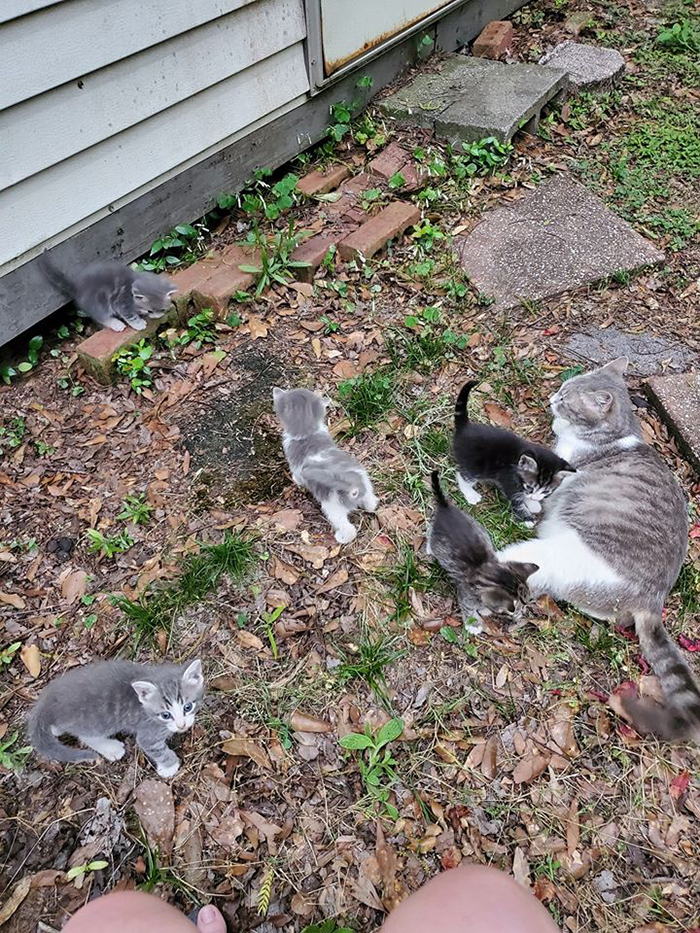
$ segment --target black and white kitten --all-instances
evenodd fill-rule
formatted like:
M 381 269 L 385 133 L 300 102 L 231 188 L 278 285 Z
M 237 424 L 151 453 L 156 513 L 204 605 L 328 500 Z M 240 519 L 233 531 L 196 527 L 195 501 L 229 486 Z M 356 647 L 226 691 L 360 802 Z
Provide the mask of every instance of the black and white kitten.
M 114 261 L 102 261 L 91 263 L 71 274 L 63 273 L 55 265 L 45 252 L 39 259 L 40 267 L 48 279 L 66 298 L 74 301 L 80 313 L 91 318 L 100 325 L 116 331 L 122 331 L 126 325 L 138 331 L 146 327 L 145 317 L 160 318 L 169 308 L 178 286 L 166 276 L 148 272 L 137 272 L 125 264 Z
M 358 531 L 348 518 L 350 512 L 359 509 L 375 512 L 377 504 L 370 479 L 361 464 L 350 454 L 339 449 L 330 436 L 326 423 L 326 407 L 329 401 L 308 390 L 301 388 L 289 390 L 273 388 L 274 407 L 283 429 L 283 447 L 295 483 L 310 492 L 319 503 L 324 514 L 334 529 L 336 540 L 342 544 L 352 542 Z
M 196 660 L 184 666 L 170 664 L 146 665 L 120 660 L 110 660 L 91 663 L 70 670 L 51 681 L 42 691 L 29 715 L 28 728 L 29 741 L 40 756 L 46 759 L 64 762 L 96 761 L 97 757 L 93 752 L 65 745 L 58 738 L 64 734 L 72 736 L 110 761 L 121 759 L 125 752 L 125 745 L 113 736 L 120 733 L 134 735 L 137 744 L 152 761 L 160 777 L 171 777 L 179 770 L 180 762 L 177 756 L 166 744 L 168 737 L 191 729 L 204 689 L 201 660 Z
M 497 486 L 508 498 L 517 517 L 531 527 L 534 523 L 534 516 L 542 511 L 541 501 L 549 496 L 560 484 L 567 474 L 576 472 L 575 468 L 547 447 L 526 440 L 506 429 L 469 420 L 467 406 L 470 392 L 479 382 L 471 380 L 462 387 L 455 405 L 455 426 L 453 442 L 453 452 L 458 468 L 457 479 L 460 490 L 469 504 L 477 504 L 482 498 L 474 486 L 478 481 Z
M 455 589 L 465 629 L 474 634 L 482 632 L 481 618 L 492 614 L 513 616 L 519 604 L 525 603 L 529 597 L 527 578 L 539 569 L 536 564 L 512 562 L 499 563 L 488 533 L 476 520 L 462 512 L 446 498 L 441 488 L 437 471 L 431 475 L 436 507 L 429 530 L 426 550 L 446 571 Z

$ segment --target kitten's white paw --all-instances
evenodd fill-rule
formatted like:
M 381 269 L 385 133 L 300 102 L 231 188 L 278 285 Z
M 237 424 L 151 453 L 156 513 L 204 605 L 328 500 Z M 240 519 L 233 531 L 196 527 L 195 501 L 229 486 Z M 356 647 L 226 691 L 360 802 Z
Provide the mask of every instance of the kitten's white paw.
M 129 325 L 132 329 L 137 330 L 141 330 L 145 329 L 147 325 L 147 321 L 142 318 L 136 318 L 131 321 Z
M 370 493 L 365 496 L 363 503 L 363 507 L 366 511 L 371 512 L 375 512 L 377 508 L 378 504 L 378 498 L 372 493 Z
M 165 778 L 173 777 L 180 769 L 180 763 L 177 759 L 172 765 L 158 765 L 156 769 L 159 776 Z
M 101 745 L 99 750 L 103 757 L 110 761 L 116 761 L 122 759 L 126 750 L 123 742 L 115 739 L 106 739 Z
M 120 332 L 124 330 L 126 326 L 124 322 L 116 318 L 112 318 L 105 322 L 105 326 L 110 329 L 116 332 Z
M 476 622 L 473 624 L 464 624 L 463 628 L 467 632 L 474 635 L 477 635 L 483 632 L 483 626 L 481 622 Z
M 357 535 L 357 530 L 353 525 L 349 525 L 336 530 L 335 535 L 336 541 L 341 544 L 347 544 L 353 541 Z
M 536 525 L 534 520 L 528 520 L 530 519 L 526 520 L 522 520 L 522 524 L 527 528 L 532 528 Z
M 459 472 L 457 475 L 457 480 L 458 486 L 462 494 L 468 503 L 474 505 L 478 504 L 482 498 L 481 494 L 475 489 L 474 485 L 465 479 Z
M 526 503 L 527 507 L 531 513 L 535 514 L 539 514 L 542 510 L 542 506 L 540 501 L 535 499 L 527 498 Z

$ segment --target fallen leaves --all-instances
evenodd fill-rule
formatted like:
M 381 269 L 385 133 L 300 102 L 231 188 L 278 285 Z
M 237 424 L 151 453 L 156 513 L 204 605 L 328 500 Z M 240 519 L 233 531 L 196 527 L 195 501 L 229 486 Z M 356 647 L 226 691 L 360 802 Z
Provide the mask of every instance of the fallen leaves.
M 223 742 L 223 750 L 228 754 L 234 757 L 246 757 L 252 760 L 260 767 L 269 770 L 272 766 L 267 752 L 262 748 L 252 739 L 248 737 L 238 736 L 232 736 Z
M 72 605 L 85 594 L 88 580 L 88 574 L 82 570 L 78 570 L 69 573 L 61 580 L 61 595 L 68 605 Z
M 18 594 L 0 591 L 0 603 L 8 605 L 20 610 L 26 608 L 26 601 Z
M 296 709 L 291 715 L 290 722 L 291 728 L 298 732 L 321 733 L 326 733 L 332 731 L 332 725 L 326 721 L 306 714 Z
M 41 659 L 38 645 L 36 643 L 23 646 L 20 652 L 21 659 L 25 667 L 32 678 L 37 678 L 41 671 Z
M 139 784 L 135 792 L 134 810 L 139 818 L 142 827 L 151 845 L 157 847 L 159 851 L 167 855 L 171 852 L 175 823 L 175 812 L 173 794 L 169 785 L 155 779 L 148 779 Z
M 493 424 L 506 429 L 513 429 L 513 423 L 511 415 L 498 404 L 491 402 L 486 402 L 483 407 L 486 415 Z

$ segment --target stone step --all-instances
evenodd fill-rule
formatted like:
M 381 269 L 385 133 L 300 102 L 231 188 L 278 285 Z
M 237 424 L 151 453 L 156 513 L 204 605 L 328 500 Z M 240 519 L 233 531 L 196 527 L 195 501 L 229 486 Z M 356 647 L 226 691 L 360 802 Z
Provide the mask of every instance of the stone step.
M 568 89 L 568 77 L 565 71 L 534 64 L 520 64 L 508 65 L 484 59 L 455 54 L 446 58 L 438 72 L 420 74 L 412 81 L 382 101 L 379 106 L 388 116 L 435 130 L 436 135 L 454 142 L 469 142 L 492 136 L 503 142 L 507 142 L 522 125 L 529 122 L 528 130 L 534 133 L 542 108 L 555 98 L 562 101 Z
M 577 91 L 585 89 L 610 87 L 625 68 L 624 58 L 617 50 L 565 40 L 540 59 L 540 65 L 564 71 L 568 74 L 571 87 Z
M 700 373 L 696 371 L 677 375 L 653 377 L 646 384 L 647 391 L 655 407 L 677 440 L 679 448 L 693 466 L 696 472 L 700 475 Z

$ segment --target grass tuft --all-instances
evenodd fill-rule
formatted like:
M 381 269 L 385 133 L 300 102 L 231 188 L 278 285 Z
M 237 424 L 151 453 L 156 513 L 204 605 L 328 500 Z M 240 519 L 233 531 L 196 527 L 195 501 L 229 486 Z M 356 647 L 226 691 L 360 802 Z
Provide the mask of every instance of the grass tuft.
M 353 433 L 359 433 L 362 429 L 375 423 L 386 415 L 394 407 L 395 377 L 393 373 L 385 369 L 378 369 L 374 371 L 343 381 L 338 385 L 338 396 L 344 407 L 346 412 L 352 423 Z

